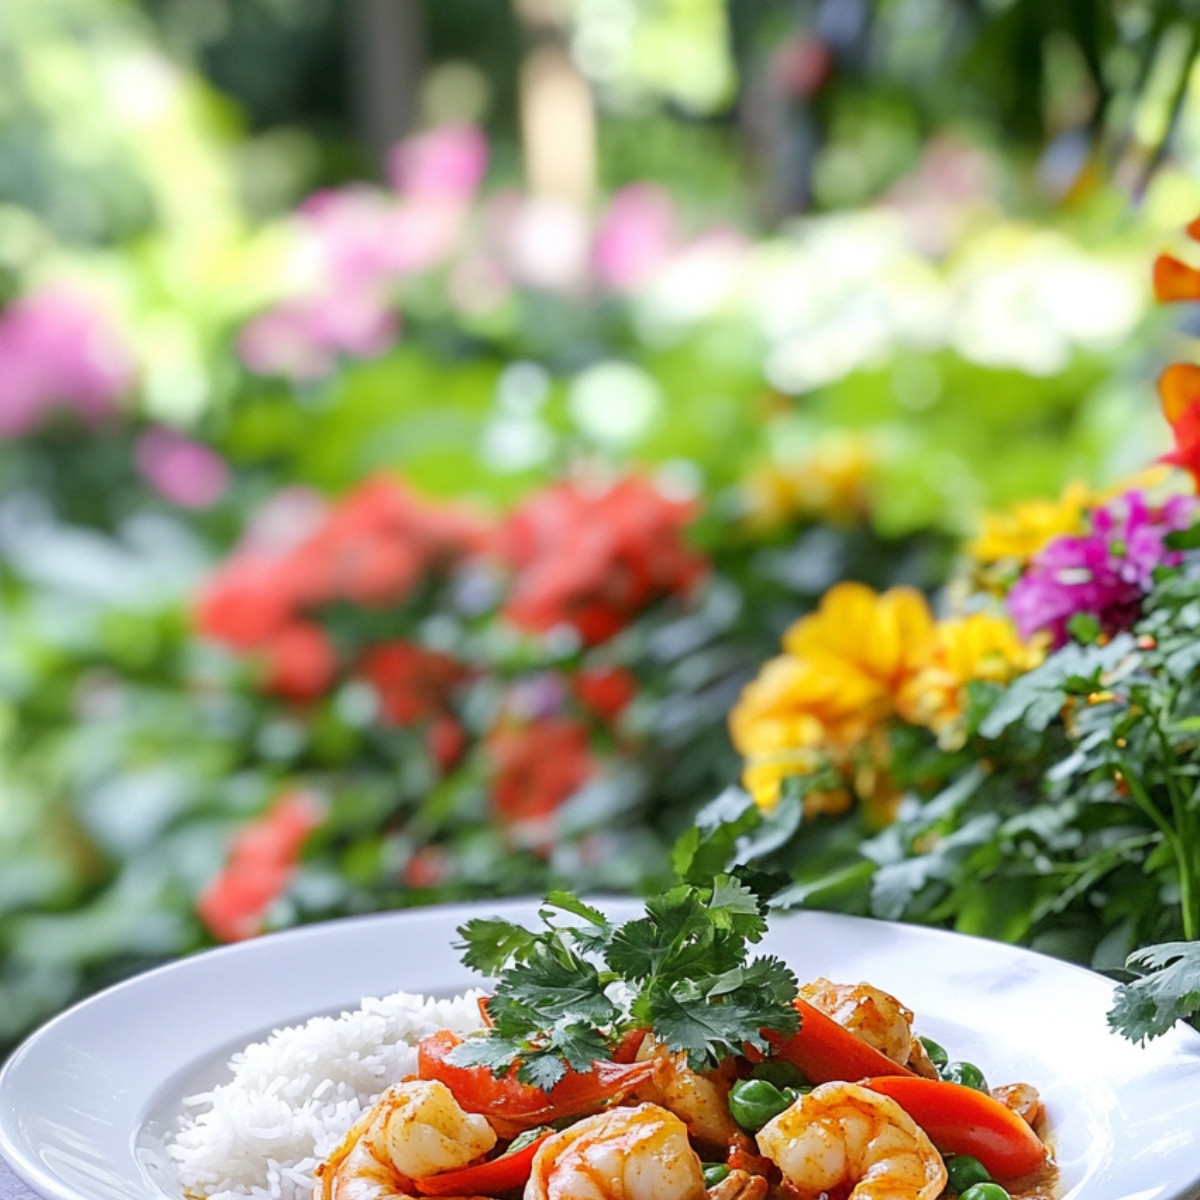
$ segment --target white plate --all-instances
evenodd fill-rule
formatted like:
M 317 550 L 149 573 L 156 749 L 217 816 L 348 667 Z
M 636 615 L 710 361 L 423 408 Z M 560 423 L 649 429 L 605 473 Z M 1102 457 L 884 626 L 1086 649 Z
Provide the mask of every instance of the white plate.
M 449 995 L 482 981 L 462 967 L 450 945 L 457 927 L 470 916 L 494 914 L 533 923 L 537 903 L 521 901 L 414 910 L 310 926 L 186 958 L 101 993 L 60 1016 L 24 1042 L 0 1074 L 0 1150 L 24 1182 L 51 1200 L 181 1200 L 163 1139 L 181 1110 L 181 1098 L 214 1084 L 231 1052 L 280 1025 L 357 1006 L 361 998 L 402 989 Z M 1113 987 L 1097 975 L 1024 950 L 933 930 L 820 913 L 778 915 L 762 948 L 783 956 L 803 979 L 822 974 L 849 982 L 865 979 L 895 994 L 917 1013 L 917 1029 L 945 1045 L 954 1057 L 976 1062 L 993 1084 L 1022 1079 L 1037 1085 L 1046 1101 L 1061 1174 L 1063 1200 L 1172 1200 L 1200 1197 L 1200 1034 L 1181 1028 L 1141 1049 L 1110 1033 L 1105 1022 Z M 604 905 L 614 916 L 625 920 L 642 906 L 620 901 Z

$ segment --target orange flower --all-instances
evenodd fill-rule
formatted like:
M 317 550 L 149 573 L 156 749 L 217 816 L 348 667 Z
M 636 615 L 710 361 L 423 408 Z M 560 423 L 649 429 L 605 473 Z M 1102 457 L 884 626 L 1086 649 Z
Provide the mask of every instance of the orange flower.
M 1171 255 L 1163 253 L 1155 259 L 1152 276 L 1155 299 L 1161 303 L 1200 300 L 1200 271 L 1192 267 Z
M 1177 363 L 1166 368 L 1157 383 L 1164 415 L 1171 426 L 1175 441 L 1175 449 L 1162 457 L 1162 461 L 1178 466 L 1189 472 L 1200 490 L 1200 366 Z
M 440 715 L 446 711 L 451 693 L 466 677 L 466 668 L 447 654 L 426 649 L 412 642 L 398 639 L 376 644 L 364 654 L 357 673 L 373 686 L 378 696 L 382 715 L 387 723 L 406 726 Z

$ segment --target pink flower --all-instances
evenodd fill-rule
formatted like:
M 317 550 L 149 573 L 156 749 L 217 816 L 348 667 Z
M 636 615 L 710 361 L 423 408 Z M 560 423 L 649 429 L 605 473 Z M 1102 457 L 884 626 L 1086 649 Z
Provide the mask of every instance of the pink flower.
M 379 189 L 356 185 L 336 190 L 321 190 L 303 201 L 298 210 L 302 238 L 326 281 L 339 290 L 378 285 L 390 271 L 389 232 L 396 208 L 395 199 Z
M 205 508 L 215 503 L 225 491 L 230 478 L 225 463 L 216 452 L 170 428 L 159 426 L 146 431 L 139 439 L 135 449 L 135 462 L 142 476 L 165 498 L 185 508 Z
M 375 357 L 385 352 L 395 341 L 399 333 L 399 317 L 382 295 L 366 289 L 345 289 L 284 304 L 249 321 L 238 337 L 238 352 L 244 363 L 256 373 L 281 375 L 301 382 L 325 377 L 334 369 L 339 352 L 356 357 Z
M 676 215 L 673 201 L 666 189 L 652 184 L 633 184 L 616 193 L 596 232 L 592 251 L 594 272 L 600 285 L 619 291 L 633 291 L 647 280 L 668 259 L 676 240 Z
M 488 144 L 485 136 L 478 128 L 467 125 L 447 125 L 407 139 L 392 150 L 388 163 L 388 176 L 396 191 L 411 197 L 425 197 L 443 200 L 467 201 L 474 195 L 485 174 L 488 157 Z
M 50 411 L 57 408 L 73 409 L 82 420 L 94 425 L 115 414 L 120 397 L 133 385 L 134 361 L 103 314 L 83 297 L 59 286 L 15 300 L 0 317 L 0 436 L 17 436 L 37 427 Z

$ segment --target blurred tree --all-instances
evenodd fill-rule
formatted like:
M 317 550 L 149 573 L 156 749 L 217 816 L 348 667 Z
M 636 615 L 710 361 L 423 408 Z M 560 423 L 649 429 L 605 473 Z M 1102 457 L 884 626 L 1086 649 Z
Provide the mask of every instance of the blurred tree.
M 1077 0 L 1051 5 L 1039 0 L 728 0 L 732 48 L 739 71 L 739 121 L 767 176 L 765 209 L 785 213 L 810 206 L 839 207 L 864 201 L 909 166 L 921 141 L 937 128 L 966 128 L 1035 165 L 1040 189 L 1053 200 L 1066 197 L 1095 177 L 1117 179 L 1135 196 L 1164 157 L 1184 110 L 1200 38 L 1196 0 Z M 864 131 L 864 119 L 889 133 L 893 153 Z M 920 136 L 904 138 L 905 125 Z

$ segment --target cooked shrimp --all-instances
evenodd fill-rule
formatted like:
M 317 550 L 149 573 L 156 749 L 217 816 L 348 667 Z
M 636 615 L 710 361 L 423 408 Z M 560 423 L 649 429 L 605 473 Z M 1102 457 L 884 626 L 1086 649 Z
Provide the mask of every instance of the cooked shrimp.
M 686 1126 L 679 1118 L 658 1105 L 646 1103 L 633 1107 L 618 1107 L 582 1120 L 545 1140 L 534 1158 L 532 1174 L 524 1193 L 524 1200 L 707 1200 L 700 1159 L 689 1144 Z
M 1030 1084 L 1022 1083 L 1015 1083 L 992 1088 L 992 1096 L 1018 1115 L 1032 1128 L 1036 1127 L 1043 1114 L 1043 1106 L 1037 1089 Z
M 942 1159 L 926 1135 L 899 1105 L 890 1099 L 856 1084 L 826 1083 L 800 1098 L 758 1131 L 758 1149 L 778 1166 L 800 1200 L 812 1200 L 833 1189 L 851 1188 L 846 1200 L 936 1200 L 948 1179 Z
M 412 1080 L 392 1086 L 353 1126 L 339 1147 L 317 1168 L 314 1200 L 409 1200 L 417 1194 L 412 1179 L 467 1165 L 496 1145 L 497 1137 L 484 1117 L 463 1111 L 446 1085 L 438 1081 Z
M 921 1042 L 912 1035 L 913 1013 L 895 997 L 866 983 L 838 984 L 822 977 L 800 987 L 799 993 L 801 997 L 856 1036 L 900 1065 L 907 1065 L 918 1074 L 936 1079 L 937 1074 Z
M 727 1098 L 731 1080 L 718 1071 L 703 1076 L 687 1067 L 685 1054 L 674 1055 L 648 1034 L 641 1044 L 636 1057 L 640 1061 L 656 1057 L 661 1060 L 661 1067 L 650 1081 L 637 1087 L 632 1094 L 635 1099 L 658 1104 L 683 1120 L 691 1136 L 701 1142 L 716 1146 L 726 1147 L 741 1138 L 741 1131 L 730 1115 Z

